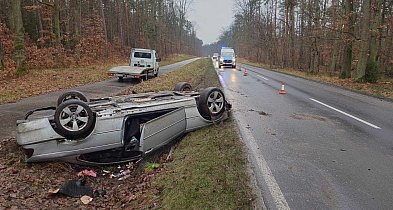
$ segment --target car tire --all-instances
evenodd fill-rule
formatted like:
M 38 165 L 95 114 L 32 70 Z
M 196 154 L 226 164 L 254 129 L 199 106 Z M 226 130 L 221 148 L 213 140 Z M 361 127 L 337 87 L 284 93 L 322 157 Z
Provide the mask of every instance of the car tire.
M 197 107 L 199 112 L 203 118 L 207 120 L 211 120 L 220 119 L 224 113 L 224 112 L 226 108 L 226 102 L 225 97 L 223 93 L 219 88 L 214 87 L 211 87 L 204 89 L 201 93 L 197 103 Z
M 156 74 L 155 72 L 154 77 L 158 77 L 159 71 L 159 69 L 157 69 Z
M 93 126 L 95 122 L 95 117 L 93 112 L 89 106 L 85 102 L 78 100 L 67 100 L 58 106 L 55 111 L 54 120 L 56 127 L 56 132 L 60 135 L 68 139 L 72 140 L 81 139 L 87 137 L 92 131 Z
M 59 96 L 58 100 L 57 101 L 57 106 L 58 106 L 64 102 L 70 100 L 74 99 L 79 100 L 86 102 L 88 102 L 88 100 L 86 96 L 82 93 L 79 91 L 71 90 L 73 91 L 70 91 L 66 92 Z
M 180 82 L 176 84 L 174 90 L 175 91 L 181 91 L 179 92 L 186 91 L 192 91 L 192 88 L 190 84 L 186 82 Z

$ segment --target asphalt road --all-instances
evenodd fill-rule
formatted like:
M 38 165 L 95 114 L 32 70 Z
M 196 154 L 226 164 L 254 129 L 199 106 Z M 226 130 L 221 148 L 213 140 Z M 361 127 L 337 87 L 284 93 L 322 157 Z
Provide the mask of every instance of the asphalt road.
M 23 119 L 24 115 L 29 111 L 35 109 L 50 106 L 55 106 L 57 99 L 59 95 L 71 89 L 53 92 L 47 94 L 23 99 L 15 103 L 11 103 L 0 105 L 0 115 L 1 123 L 0 136 L 0 140 L 6 138 L 15 136 L 16 130 L 16 120 Z M 74 88 L 71 90 L 77 90 L 82 92 L 89 98 L 96 98 L 108 96 L 119 92 L 125 89 L 130 86 L 137 84 L 139 82 L 128 79 L 125 79 L 121 82 L 116 78 L 92 84 L 90 84 Z M 200 58 L 198 58 L 188 60 L 165 66 L 161 67 L 160 66 L 159 75 L 167 73 L 171 71 L 176 70 Z
M 254 170 L 266 204 L 268 208 L 295 209 L 392 209 L 393 202 L 393 103 L 324 84 L 245 65 L 238 65 L 246 68 L 248 75 L 244 77 L 244 71 L 239 71 L 235 69 L 217 69 L 225 89 L 227 97 L 233 103 L 234 115 L 240 128 L 241 134 L 250 153 Z M 280 95 L 281 82 L 285 82 L 286 95 Z

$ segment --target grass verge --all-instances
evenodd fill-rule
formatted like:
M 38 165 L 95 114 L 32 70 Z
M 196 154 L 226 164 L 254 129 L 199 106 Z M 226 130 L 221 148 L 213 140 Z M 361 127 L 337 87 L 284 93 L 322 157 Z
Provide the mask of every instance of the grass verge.
M 142 166 L 136 163 L 102 167 L 88 167 L 97 172 L 97 177 L 86 177 L 86 184 L 100 193 L 86 206 L 77 198 L 72 198 L 59 195 L 50 195 L 48 191 L 59 187 L 67 180 L 78 179 L 76 174 L 84 168 L 70 164 L 61 162 L 28 164 L 24 163 L 22 153 L 16 143 L 15 138 L 0 140 L 0 182 L 4 184 L 0 186 L 0 209 L 41 209 L 68 208 L 77 209 L 81 208 L 134 209 L 160 208 L 165 209 L 251 209 L 254 197 L 250 189 L 246 167 L 247 159 L 242 150 L 243 146 L 236 133 L 234 122 L 230 119 L 224 122 L 189 133 L 180 141 L 174 145 L 175 150 L 171 159 L 167 160 L 168 150 L 164 150 L 155 157 L 149 157 Z M 201 59 L 178 70 L 139 84 L 124 92 L 150 90 L 173 89 L 175 84 L 182 81 L 188 81 L 198 89 L 213 86 L 220 86 L 210 59 Z M 110 178 L 110 174 L 117 173 L 121 170 L 131 170 L 130 177 L 122 181 L 115 178 Z
M 393 78 L 384 78 L 380 79 L 377 83 L 358 83 L 351 79 L 341 79 L 336 76 L 332 76 L 320 73 L 318 74 L 310 74 L 310 73 L 294 69 L 286 68 L 285 69 L 267 65 L 259 63 L 252 62 L 245 59 L 240 59 L 239 62 L 250 65 L 267 69 L 274 71 L 285 73 L 296 76 L 301 77 L 306 79 L 318 81 L 334 85 L 352 90 L 361 92 L 370 95 L 378 97 L 383 97 L 388 98 L 393 100 Z
M 251 209 L 254 198 L 251 192 L 245 166 L 247 161 L 237 134 L 234 130 L 234 125 L 232 121 L 227 121 L 218 126 L 213 126 L 196 131 L 186 136 L 178 146 L 174 154 L 174 160 L 166 165 L 165 169 L 165 173 L 159 174 L 153 182 L 153 185 L 158 189 L 162 189 L 158 199 L 159 206 L 164 209 Z
M 49 69 L 35 69 L 26 74 L 17 77 L 0 80 L 0 104 L 12 102 L 28 97 L 68 88 L 79 86 L 105 80 L 110 78 L 107 74 L 108 69 L 114 66 L 123 65 L 127 65 L 127 63 L 116 63 L 118 64 L 96 65 L 84 67 Z M 192 58 L 192 56 L 175 54 L 162 61 L 159 65 L 163 66 L 178 62 Z

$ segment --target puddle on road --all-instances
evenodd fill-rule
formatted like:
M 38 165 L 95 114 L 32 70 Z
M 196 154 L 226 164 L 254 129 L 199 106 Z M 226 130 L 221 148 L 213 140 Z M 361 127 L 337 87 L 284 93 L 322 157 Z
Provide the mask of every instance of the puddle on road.
M 328 121 L 327 120 L 327 118 L 317 115 L 310 114 L 304 113 L 295 113 L 289 117 L 291 117 L 291 118 L 299 120 L 316 120 L 324 122 Z

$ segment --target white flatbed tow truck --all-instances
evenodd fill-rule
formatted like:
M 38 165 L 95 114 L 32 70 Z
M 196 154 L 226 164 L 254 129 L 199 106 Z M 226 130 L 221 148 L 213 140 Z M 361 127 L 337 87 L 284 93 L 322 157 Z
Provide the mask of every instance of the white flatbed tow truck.
M 108 72 L 108 76 L 116 76 L 121 80 L 124 78 L 133 78 L 143 80 L 147 80 L 151 76 L 157 77 L 158 75 L 160 58 L 158 56 L 155 50 L 147 49 L 133 48 L 130 55 L 129 66 L 119 66 L 111 68 Z

